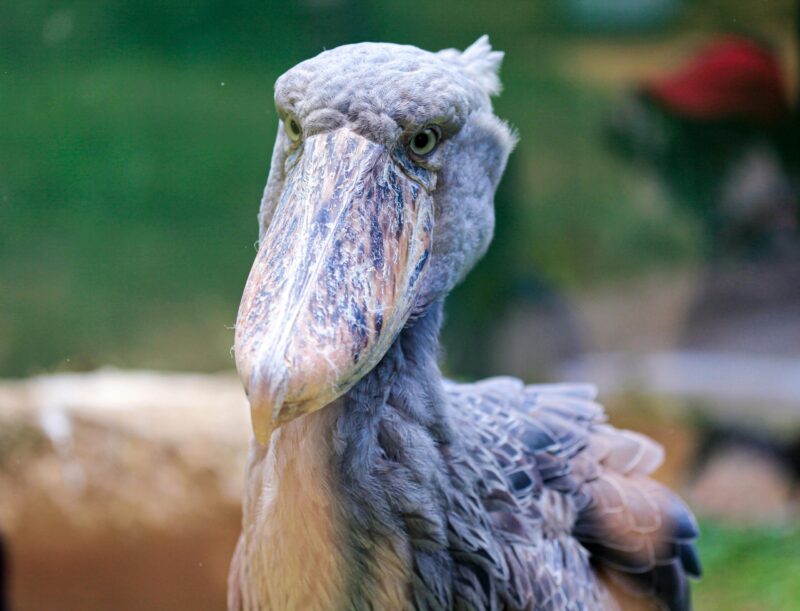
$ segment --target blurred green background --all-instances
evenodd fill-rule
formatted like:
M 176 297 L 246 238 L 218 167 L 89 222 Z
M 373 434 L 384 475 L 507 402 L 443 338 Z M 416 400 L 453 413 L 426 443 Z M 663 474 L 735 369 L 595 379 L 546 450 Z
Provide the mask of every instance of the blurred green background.
M 497 112 L 518 130 L 522 141 L 512 160 L 517 180 L 509 190 L 516 217 L 513 228 L 501 226 L 504 279 L 529 268 L 569 289 L 684 263 L 696 256 L 696 230 L 691 221 L 665 206 L 643 205 L 637 193 L 637 172 L 609 153 L 597 137 L 601 120 L 616 99 L 615 67 L 592 56 L 614 45 L 629 47 L 636 56 L 625 61 L 658 66 L 673 50 L 676 57 L 705 32 L 740 26 L 784 35 L 791 1 L 729 2 L 707 0 L 674 6 L 679 18 L 652 17 L 656 22 L 625 32 L 579 28 L 565 5 L 554 0 L 490 2 L 441 2 L 310 0 L 304 2 L 140 1 L 134 2 L 25 0 L 0 5 L 0 374 L 8 376 L 55 369 L 84 369 L 103 364 L 209 370 L 231 367 L 232 324 L 243 283 L 254 254 L 255 216 L 267 169 L 276 122 L 271 95 L 274 78 L 296 63 L 327 47 L 360 40 L 387 40 L 429 48 L 464 47 L 485 32 L 506 55 L 502 73 L 505 91 L 496 101 Z M 470 308 L 488 310 L 497 304 L 473 291 Z
M 599 135 L 603 121 L 634 79 L 674 64 L 705 37 L 730 29 L 755 33 L 783 48 L 793 38 L 793 1 L 699 0 L 646 2 L 419 0 L 190 1 L 18 0 L 0 4 L 0 376 L 20 376 L 55 370 L 86 370 L 102 365 L 208 371 L 232 368 L 232 325 L 257 238 L 256 215 L 276 128 L 271 89 L 276 77 L 302 59 L 342 43 L 375 40 L 414 44 L 429 49 L 466 46 L 486 32 L 506 56 L 502 71 L 504 92 L 496 101 L 496 112 L 514 126 L 522 138 L 498 198 L 498 236 L 487 258 L 448 306 L 451 371 L 478 375 L 481 367 L 457 362 L 463 338 L 520 292 L 554 286 L 563 296 L 695 265 L 703 252 L 698 221 L 650 192 L 638 169 L 610 153 Z M 800 609 L 800 538 L 795 527 L 743 530 L 709 524 L 701 544 L 708 575 L 696 588 L 699 609 Z

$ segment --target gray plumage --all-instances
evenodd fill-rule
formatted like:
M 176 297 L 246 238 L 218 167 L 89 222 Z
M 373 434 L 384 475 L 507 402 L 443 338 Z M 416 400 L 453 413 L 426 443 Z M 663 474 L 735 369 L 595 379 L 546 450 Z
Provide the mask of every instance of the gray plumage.
M 435 55 L 412 47 L 372 44 L 353 45 L 329 51 L 292 69 L 276 83 L 276 105 L 282 121 L 298 120 L 306 139 L 346 129 L 386 148 L 403 174 L 430 191 L 435 210 L 431 251 L 414 263 L 421 280 L 401 331 L 384 344 L 378 364 L 365 373 L 357 368 L 361 353 L 372 349 L 367 337 L 380 337 L 384 324 L 383 313 L 367 312 L 350 296 L 347 309 L 331 309 L 331 317 L 352 316 L 361 341 L 353 357 L 359 380 L 348 386 L 337 405 L 331 429 L 324 434 L 325 460 L 332 474 L 332 510 L 341 520 L 342 542 L 337 548 L 345 576 L 343 609 L 381 609 L 375 601 L 386 572 L 381 564 L 386 548 L 407 550 L 406 608 L 421 610 L 568 610 L 614 608 L 614 601 L 602 578 L 618 579 L 669 610 L 690 609 L 688 577 L 700 574 L 693 542 L 699 532 L 690 512 L 674 494 L 647 477 L 662 462 L 662 449 L 644 436 L 610 427 L 590 385 L 527 386 L 514 378 L 495 378 L 470 385 L 444 381 L 437 366 L 443 298 L 484 252 L 492 235 L 494 191 L 515 140 L 506 126 L 493 115 L 489 97 L 499 91 L 497 72 L 502 55 L 490 49 L 485 36 L 463 53 L 448 49 Z M 260 569 L 253 560 L 270 541 L 258 539 L 259 507 L 253 501 L 245 506 L 243 536 L 231 571 L 231 608 L 254 608 Z M 260 214 L 262 239 L 276 213 L 286 215 L 285 186 L 301 151 L 280 130 Z M 433 155 L 412 164 L 402 148 L 409 135 L 432 123 L 442 130 L 442 143 Z M 250 338 L 260 332 L 252 310 L 243 306 L 236 332 L 247 326 L 236 358 L 241 371 L 252 374 Z M 271 486 L 255 459 L 247 475 L 256 493 Z M 358 236 L 343 234 L 336 248 L 359 252 Z M 314 317 L 324 325 L 329 315 L 317 304 Z M 370 248 L 386 238 L 377 226 Z M 399 180 L 392 172 L 380 170 L 385 181 Z M 331 278 L 342 271 L 329 262 Z M 355 199 L 370 196 L 358 187 Z M 280 415 L 281 402 L 269 406 Z M 307 404 L 294 402 L 295 413 Z M 328 293 L 339 287 L 326 283 Z
M 275 86 L 275 103 L 281 122 L 291 115 L 297 117 L 302 125 L 305 138 L 346 126 L 357 133 L 393 148 L 408 134 L 429 123 L 437 123 L 443 130 L 443 144 L 425 166 L 437 174 L 436 203 L 436 232 L 431 267 L 426 274 L 426 285 L 418 300 L 421 308 L 444 296 L 461 280 L 488 248 L 494 228 L 493 196 L 516 138 L 507 126 L 493 114 L 490 97 L 501 89 L 497 72 L 504 54 L 490 49 L 488 38 L 484 37 L 462 53 L 451 49 L 432 54 L 414 47 L 381 43 L 364 43 L 339 47 L 299 64 L 278 79 Z M 284 186 L 286 161 L 291 149 L 283 129 L 279 129 L 274 149 L 270 173 L 259 213 L 260 233 L 263 238 Z
M 371 562 L 370 551 L 382 538 L 403 533 L 412 544 L 414 565 L 413 608 L 420 610 L 453 609 L 561 610 L 614 608 L 594 572 L 600 565 L 673 610 L 691 608 L 687 575 L 698 576 L 699 566 L 692 542 L 698 534 L 692 515 L 675 495 L 646 476 L 661 463 L 661 448 L 643 436 L 607 426 L 602 407 L 593 401 L 595 390 L 589 385 L 526 386 L 515 378 L 495 378 L 472 384 L 458 384 L 441 379 L 436 363 L 440 312 L 438 304 L 403 332 L 379 366 L 350 391 L 335 434 L 335 459 L 350 522 L 353 609 L 369 609 L 370 582 L 381 570 Z

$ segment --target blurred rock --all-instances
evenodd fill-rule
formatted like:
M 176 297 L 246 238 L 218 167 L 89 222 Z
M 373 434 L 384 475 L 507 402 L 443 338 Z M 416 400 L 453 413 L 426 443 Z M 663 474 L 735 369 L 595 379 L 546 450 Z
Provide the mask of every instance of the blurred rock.
M 8 603 L 7 570 L 7 554 L 5 541 L 0 535 L 0 611 L 8 611 Z
M 9 547 L 11 605 L 17 611 L 49 609 L 71 610 L 114 609 L 224 609 L 227 566 L 238 535 L 243 471 L 249 432 L 247 403 L 237 378 L 230 374 L 198 375 L 102 370 L 93 373 L 44 376 L 0 384 L 0 532 Z
M 689 496 L 691 504 L 699 513 L 714 518 L 741 523 L 760 524 L 767 522 L 782 522 L 790 518 L 796 508 L 793 503 L 794 477 L 775 456 L 745 446 L 731 445 L 715 452 L 704 466 L 691 486 Z

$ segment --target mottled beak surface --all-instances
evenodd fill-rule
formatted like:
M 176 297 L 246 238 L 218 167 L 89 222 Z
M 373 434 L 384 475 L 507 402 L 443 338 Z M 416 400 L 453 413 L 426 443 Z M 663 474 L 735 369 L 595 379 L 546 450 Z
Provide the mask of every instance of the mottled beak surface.
M 409 176 L 388 149 L 343 128 L 334 132 L 309 137 L 289 159 L 284 190 L 262 242 L 245 287 L 236 323 L 235 346 L 236 364 L 250 401 L 253 429 L 258 441 L 266 445 L 273 430 L 283 423 L 328 404 L 348 390 L 381 360 L 410 315 L 430 254 L 434 208 L 425 183 Z

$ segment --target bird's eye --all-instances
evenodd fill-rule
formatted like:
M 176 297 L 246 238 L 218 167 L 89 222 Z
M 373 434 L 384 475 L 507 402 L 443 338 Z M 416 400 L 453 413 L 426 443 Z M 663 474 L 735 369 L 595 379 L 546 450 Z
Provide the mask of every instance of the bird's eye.
M 291 116 L 284 121 L 284 125 L 285 131 L 287 135 L 291 142 L 295 143 L 299 141 L 302 135 L 302 129 L 298 120 L 295 117 Z
M 420 157 L 428 155 L 436 148 L 440 139 L 440 132 L 437 126 L 429 126 L 416 133 L 411 139 L 409 146 L 411 152 Z

